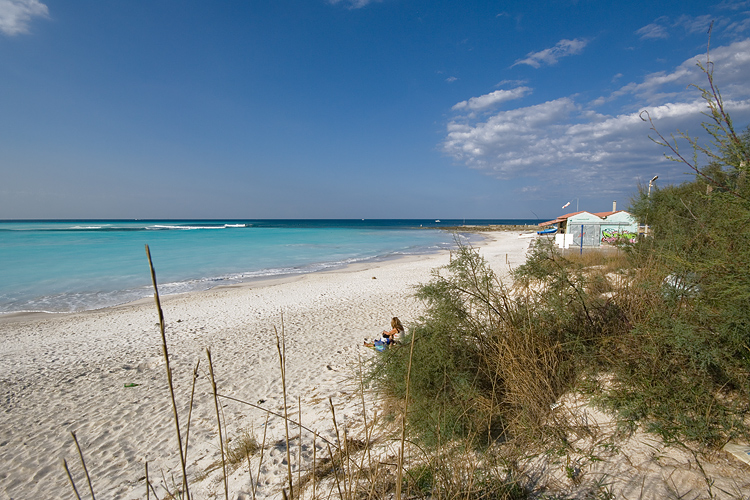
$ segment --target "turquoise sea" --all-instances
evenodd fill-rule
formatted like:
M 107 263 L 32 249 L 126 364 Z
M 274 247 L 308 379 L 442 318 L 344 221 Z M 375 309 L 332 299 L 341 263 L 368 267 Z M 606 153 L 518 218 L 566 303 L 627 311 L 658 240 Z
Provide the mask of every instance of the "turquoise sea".
M 537 224 L 537 220 L 466 220 L 197 220 L 120 220 L 0 221 L 0 313 L 32 311 L 65 312 L 95 309 L 121 304 L 153 295 L 144 245 L 149 244 L 161 295 L 194 291 L 266 277 L 306 273 L 341 267 L 353 263 L 387 259 L 399 256 L 435 252 L 455 245 L 453 233 L 435 229 L 448 226 L 502 224 Z

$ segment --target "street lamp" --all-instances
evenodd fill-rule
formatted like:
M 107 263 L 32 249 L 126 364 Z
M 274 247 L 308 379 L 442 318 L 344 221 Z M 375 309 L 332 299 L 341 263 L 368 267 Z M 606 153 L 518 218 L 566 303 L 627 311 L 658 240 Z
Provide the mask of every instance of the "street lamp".
M 648 193 L 647 197 L 650 201 L 650 194 L 653 183 L 658 179 L 658 175 L 656 175 L 649 181 L 648 188 Z M 648 235 L 649 226 L 646 223 L 645 230 L 645 235 Z

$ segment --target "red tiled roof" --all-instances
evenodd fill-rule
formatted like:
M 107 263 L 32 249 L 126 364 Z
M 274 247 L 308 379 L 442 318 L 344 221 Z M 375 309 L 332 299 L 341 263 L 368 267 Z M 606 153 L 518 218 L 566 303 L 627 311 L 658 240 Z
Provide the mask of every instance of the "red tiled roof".
M 580 211 L 576 212 L 570 213 L 560 216 L 553 220 L 544 222 L 539 224 L 539 226 L 545 226 L 550 225 L 564 221 L 573 216 L 585 212 L 583 211 Z
M 539 226 L 547 226 L 565 221 L 569 218 L 576 215 L 586 212 L 587 211 L 579 211 L 577 212 L 570 213 L 557 217 L 556 219 L 544 222 L 539 224 Z M 592 214 L 602 219 L 607 217 L 616 213 L 623 212 L 623 210 L 619 210 L 617 211 L 611 211 L 594 213 Z
M 564 220 L 575 215 L 576 215 L 586 212 L 584 211 L 576 211 L 578 212 L 569 213 L 562 216 L 559 216 L 558 219 Z

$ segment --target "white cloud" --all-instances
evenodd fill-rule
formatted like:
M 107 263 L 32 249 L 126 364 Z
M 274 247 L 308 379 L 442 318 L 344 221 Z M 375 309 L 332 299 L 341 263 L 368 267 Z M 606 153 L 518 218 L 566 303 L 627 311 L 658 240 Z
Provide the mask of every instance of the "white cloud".
M 651 23 L 637 30 L 636 34 L 640 36 L 641 39 L 664 39 L 668 38 L 666 27 L 655 23 Z
M 706 33 L 711 25 L 711 23 L 714 19 L 714 17 L 710 15 L 705 15 L 694 17 L 686 15 L 682 15 L 675 21 L 674 26 L 684 28 L 689 33 Z
M 9 36 L 25 33 L 28 33 L 28 25 L 32 17 L 37 16 L 48 17 L 48 7 L 37 0 L 0 0 L 0 31 Z
M 624 86 L 613 94 L 616 97 L 627 94 L 631 94 L 646 104 L 662 103 L 667 97 L 674 99 L 686 99 L 695 94 L 695 90 L 688 87 L 692 84 L 702 85 L 706 78 L 696 63 L 700 62 L 705 65 L 706 61 L 706 53 L 694 55 L 686 60 L 670 72 L 657 72 L 646 75 L 641 83 L 630 83 Z M 713 48 L 710 55 L 717 81 L 721 91 L 725 96 L 736 95 L 744 95 L 749 91 L 747 83 L 750 76 L 750 38 L 724 46 Z
M 452 83 L 458 80 L 458 78 L 453 76 L 446 78 L 445 82 Z
M 462 110 L 467 109 L 473 111 L 478 111 L 493 107 L 503 102 L 520 98 L 533 90 L 528 87 L 517 87 L 510 90 L 498 90 L 482 96 L 470 98 L 468 101 L 463 101 L 458 103 L 451 108 L 454 110 Z
M 516 87 L 525 85 L 528 82 L 525 80 L 510 80 L 506 79 L 501 81 L 494 86 L 497 88 L 504 86 L 512 86 Z
M 718 6 L 719 9 L 736 10 L 750 8 L 750 0 L 746 0 L 728 1 L 726 0 L 721 2 Z
M 750 17 L 746 17 L 745 19 L 737 21 L 732 21 L 727 25 L 726 30 L 727 31 L 734 34 L 741 34 L 749 30 L 750 30 Z
M 541 166 L 549 166 L 557 155 L 553 146 L 555 136 L 564 134 L 564 123 L 576 112 L 577 106 L 570 98 L 562 98 L 536 105 L 497 113 L 484 122 L 472 124 L 462 120 L 451 121 L 448 125 L 448 135 L 444 144 L 444 150 L 457 159 L 463 161 L 470 167 L 488 171 L 500 178 L 508 178 L 526 173 Z
M 674 30 L 678 30 L 677 34 L 700 34 L 707 33 L 713 22 L 713 32 L 717 34 L 725 33 L 735 37 L 750 29 L 750 17 L 748 12 L 733 12 L 731 18 L 726 16 L 709 14 L 697 16 L 682 15 L 673 21 L 668 16 L 662 16 L 651 23 L 641 28 L 635 32 L 642 40 L 665 39 L 670 37 Z M 720 9 L 739 9 L 738 3 L 730 6 L 719 6 Z
M 706 105 L 695 88 L 685 90 L 686 85 L 692 83 L 703 84 L 706 78 L 695 65 L 697 57 L 686 60 L 672 71 L 649 74 L 641 82 L 631 83 L 606 99 L 595 99 L 596 104 L 619 98 L 630 100 L 616 113 L 597 112 L 573 96 L 562 97 L 535 105 L 494 112 L 480 117 L 469 114 L 471 99 L 462 102 L 464 106 L 453 108 L 462 114 L 449 121 L 442 146 L 445 153 L 469 167 L 480 170 L 498 179 L 533 178 L 574 185 L 582 194 L 586 191 L 599 194 L 631 192 L 639 179 L 651 178 L 658 167 L 660 173 L 672 172 L 674 178 L 678 180 L 688 167 L 664 160 L 665 151 L 650 140 L 650 124 L 641 120 L 640 111 L 647 110 L 657 127 L 666 135 L 679 129 L 698 135 L 703 133 L 700 124 L 705 118 Z M 711 56 L 715 69 L 714 76 L 720 86 L 726 108 L 732 116 L 736 126 L 744 128 L 750 121 L 750 56 L 750 39 L 711 50 Z
M 365 7 L 369 4 L 374 3 L 380 2 L 383 0 L 328 0 L 328 3 L 334 5 L 339 4 L 343 4 L 348 5 L 349 8 L 354 9 Z
M 574 40 L 562 39 L 553 47 L 541 51 L 528 53 L 526 58 L 517 60 L 513 65 L 526 64 L 539 69 L 543 64 L 550 65 L 556 64 L 560 58 L 580 53 L 583 49 L 588 44 L 588 40 L 582 39 L 572 39 Z

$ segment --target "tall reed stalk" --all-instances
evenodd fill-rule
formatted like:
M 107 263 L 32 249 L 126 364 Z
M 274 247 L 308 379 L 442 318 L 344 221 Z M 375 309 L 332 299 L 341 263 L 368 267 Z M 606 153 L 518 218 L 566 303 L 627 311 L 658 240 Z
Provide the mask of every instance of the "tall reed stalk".
M 216 413 L 220 447 L 222 468 L 225 493 L 225 499 L 228 500 L 229 496 L 226 467 L 221 421 L 221 416 L 218 401 L 217 385 L 215 379 L 210 349 L 208 347 L 206 350 L 209 366 L 210 381 L 212 390 Z
M 189 440 L 189 436 L 191 425 L 191 421 L 193 405 L 194 401 L 195 387 L 198 376 L 198 371 L 200 363 L 200 358 L 197 362 L 193 372 L 193 377 L 191 390 L 190 401 L 185 439 L 185 445 L 186 461 L 187 459 L 187 453 Z
M 264 452 L 267 434 L 269 416 L 267 412 L 264 428 L 263 438 L 260 449 L 260 457 L 258 467 L 258 471 L 255 477 L 259 479 L 262 468 L 263 461 L 264 457 Z M 254 499 L 256 498 L 257 488 L 258 485 L 256 480 L 253 486 L 252 493 Z
M 81 500 L 81 498 L 71 474 L 66 460 L 64 459 L 63 458 L 62 462 L 68 478 L 75 495 L 78 500 Z
M 186 468 L 185 450 L 183 450 L 179 419 L 175 396 L 165 331 L 165 324 L 164 317 L 160 302 L 155 270 L 152 261 L 149 246 L 145 246 L 148 259 L 152 282 L 154 289 L 154 297 L 158 313 L 160 330 L 168 383 L 174 418 L 176 434 L 181 462 L 183 489 L 185 493 L 185 498 L 189 500 L 190 496 Z
M 286 363 L 283 314 L 281 318 L 282 324 L 281 338 L 275 326 L 274 327 L 277 343 L 277 349 L 279 357 L 279 361 L 281 374 L 282 388 L 284 407 L 284 417 L 287 463 L 287 469 L 289 489 L 289 496 L 290 500 L 294 499 L 293 486 L 293 479 L 291 467 L 291 458 L 288 421 L 289 423 L 288 412 L 287 394 L 286 387 L 286 373 L 285 371 Z
M 150 493 L 149 489 L 150 483 L 148 469 L 148 461 L 145 461 L 144 468 L 145 466 L 145 474 L 146 488 L 147 500 L 150 500 Z
M 301 484 L 301 474 L 302 466 L 301 468 L 302 460 L 302 441 L 303 437 L 302 430 L 303 430 L 302 423 L 302 411 L 301 396 L 298 396 L 298 426 L 299 430 L 298 447 L 297 465 L 298 463 L 297 485 Z
M 407 371 L 403 413 L 401 431 L 400 448 L 397 473 L 396 494 L 396 500 L 401 500 L 402 478 L 404 462 L 404 452 L 406 436 L 406 427 L 409 397 L 410 381 L 411 371 L 414 349 L 414 345 L 416 337 L 416 332 L 413 332 L 412 335 L 410 347 L 410 352 Z
M 85 461 L 83 455 L 82 451 L 79 444 L 75 433 L 71 431 L 71 434 L 75 443 L 80 459 L 87 481 L 89 489 L 91 494 L 92 500 L 95 500 L 95 497 L 92 484 Z

